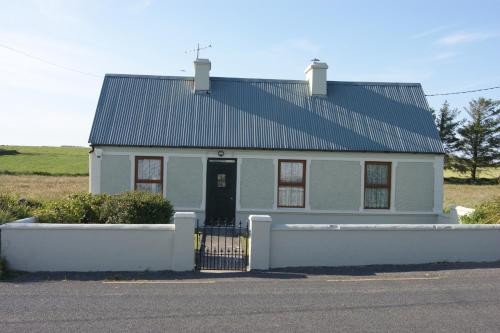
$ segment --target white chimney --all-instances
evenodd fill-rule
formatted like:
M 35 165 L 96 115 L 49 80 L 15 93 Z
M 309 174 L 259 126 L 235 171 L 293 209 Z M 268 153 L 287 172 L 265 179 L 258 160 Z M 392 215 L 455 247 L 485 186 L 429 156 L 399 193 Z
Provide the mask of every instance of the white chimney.
M 194 92 L 206 92 L 210 90 L 210 81 L 209 74 L 211 67 L 211 62 L 207 59 L 196 59 L 194 62 L 195 73 L 194 80 Z
M 310 96 L 327 96 L 327 73 L 328 65 L 315 59 L 306 69 L 305 72 L 309 87 L 309 92 Z

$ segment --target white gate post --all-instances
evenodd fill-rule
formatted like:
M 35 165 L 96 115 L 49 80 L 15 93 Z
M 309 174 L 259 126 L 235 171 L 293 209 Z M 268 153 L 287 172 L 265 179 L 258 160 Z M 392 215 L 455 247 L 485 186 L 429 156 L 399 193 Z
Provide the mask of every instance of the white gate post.
M 266 270 L 270 268 L 270 241 L 272 218 L 268 215 L 249 215 L 249 225 L 250 233 L 248 254 L 249 252 L 249 270 L 257 269 L 260 270 Z
M 196 216 L 194 212 L 176 212 L 174 216 L 175 231 L 174 240 L 173 263 L 173 271 L 190 271 L 194 269 L 194 236 Z

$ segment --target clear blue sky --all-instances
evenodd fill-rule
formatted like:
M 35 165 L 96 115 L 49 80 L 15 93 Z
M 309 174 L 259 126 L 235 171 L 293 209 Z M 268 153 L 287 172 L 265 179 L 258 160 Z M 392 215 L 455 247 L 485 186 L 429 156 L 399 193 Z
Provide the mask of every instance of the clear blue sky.
M 101 76 L 105 73 L 130 73 L 168 75 L 193 75 L 193 54 L 184 54 L 185 50 L 194 48 L 197 42 L 214 46 L 201 54 L 212 61 L 212 76 L 304 79 L 303 72 L 310 59 L 316 57 L 329 64 L 328 80 L 421 82 L 426 93 L 467 90 L 500 85 L 500 0 L 484 1 L 299 1 L 161 1 L 147 0 L 125 1 L 56 0 L 22 1 L 0 0 L 0 44 L 19 50 L 56 64 Z M 55 67 L 0 47 L 0 144 L 45 145 L 86 145 L 103 78 L 85 75 Z M 481 96 L 500 99 L 500 90 L 456 96 L 429 98 L 430 106 L 438 108 L 447 97 L 453 107 L 462 108 L 469 100 Z

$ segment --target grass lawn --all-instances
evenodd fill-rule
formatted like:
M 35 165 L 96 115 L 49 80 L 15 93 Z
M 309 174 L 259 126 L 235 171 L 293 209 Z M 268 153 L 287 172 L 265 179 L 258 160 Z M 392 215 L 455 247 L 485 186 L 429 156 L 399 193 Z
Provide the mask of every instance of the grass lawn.
M 20 196 L 34 199 L 43 200 L 59 199 L 75 192 L 88 192 L 88 176 L 51 176 L 29 175 L 5 175 L 0 174 L 0 192 L 6 192 L 20 195 Z
M 88 153 L 91 148 L 81 147 L 42 147 L 20 146 L 0 146 L 0 174 L 8 174 L 27 175 L 31 174 L 48 175 L 88 175 Z
M 482 168 L 484 169 L 479 169 L 478 172 L 477 177 L 480 178 L 499 178 L 500 176 L 500 168 L 485 168 L 487 169 Z M 470 174 L 468 173 L 460 173 L 456 171 L 450 170 L 444 170 L 444 177 L 447 178 L 461 178 L 465 179 L 470 178 Z
M 451 205 L 458 205 L 473 208 L 478 204 L 486 201 L 490 201 L 496 198 L 500 198 L 500 185 L 477 185 L 455 184 L 444 184 L 444 192 L 443 207 L 445 208 Z
M 490 201 L 500 197 L 500 185 L 481 185 L 461 184 L 457 184 L 448 181 L 453 178 L 460 179 L 467 179 L 471 176 L 467 173 L 465 174 L 450 170 L 445 170 L 444 175 L 445 179 L 443 207 L 445 208 L 451 205 L 458 205 L 468 207 L 474 207 L 478 204 L 486 201 Z M 499 179 L 500 175 L 500 168 L 488 168 L 486 169 L 479 169 L 477 177 L 484 179 Z

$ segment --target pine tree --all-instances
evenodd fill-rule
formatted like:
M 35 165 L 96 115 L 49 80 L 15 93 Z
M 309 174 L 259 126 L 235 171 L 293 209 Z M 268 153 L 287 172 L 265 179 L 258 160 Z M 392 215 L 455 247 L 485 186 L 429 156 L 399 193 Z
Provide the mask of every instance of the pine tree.
M 458 157 L 458 168 L 464 171 L 470 172 L 472 180 L 476 180 L 478 168 L 494 166 L 498 166 L 500 157 L 500 107 L 500 101 L 494 101 L 490 99 L 480 98 L 469 102 L 469 107 L 465 109 L 470 118 L 465 125 L 458 130 L 460 137 L 456 144 L 456 148 L 461 151 L 461 156 Z
M 445 157 L 445 168 L 452 168 L 453 154 L 456 150 L 456 146 L 458 141 L 457 132 L 458 128 L 463 122 L 456 119 L 459 113 L 457 109 L 450 109 L 449 103 L 445 101 L 440 109 L 437 114 L 433 110 L 433 115 L 435 120 L 436 126 L 438 129 L 441 140 L 446 154 Z

